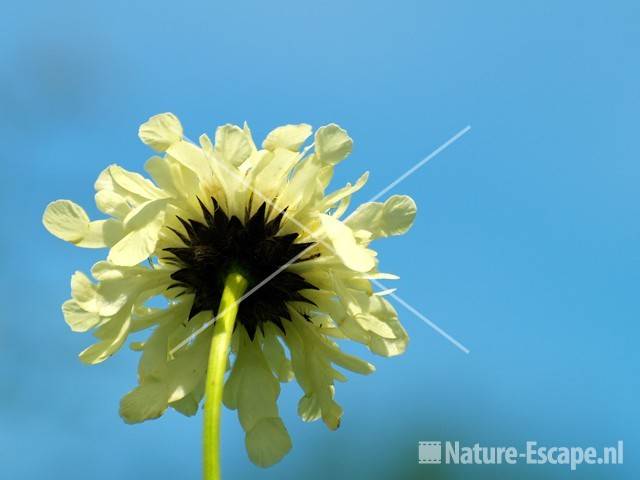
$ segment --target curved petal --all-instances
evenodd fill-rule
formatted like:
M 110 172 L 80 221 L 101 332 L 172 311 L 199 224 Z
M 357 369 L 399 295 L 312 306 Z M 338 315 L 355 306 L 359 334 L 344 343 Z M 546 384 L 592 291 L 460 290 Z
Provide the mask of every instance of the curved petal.
M 277 148 L 283 148 L 288 150 L 297 151 L 311 134 L 312 130 L 311 126 L 307 124 L 300 124 L 294 125 L 290 124 L 275 128 L 267 136 L 262 145 L 264 149 L 270 150 L 274 150 Z
M 48 204 L 43 215 L 42 221 L 47 230 L 55 236 L 63 240 L 74 243 L 80 241 L 88 233 L 89 227 L 89 218 L 84 209 L 70 200 L 57 200 Z
M 130 322 L 130 316 L 129 312 L 122 312 L 102 325 L 96 330 L 95 335 L 100 341 L 81 352 L 79 356 L 84 363 L 91 364 L 96 364 L 105 360 L 119 349 L 127 338 Z
M 172 145 L 166 152 L 167 156 L 174 159 L 185 168 L 196 174 L 199 179 L 206 181 L 212 173 L 211 165 L 205 154 L 205 152 L 198 146 L 186 141 L 182 141 Z
M 148 420 L 158 418 L 165 412 L 168 406 L 168 397 L 167 388 L 164 383 L 157 381 L 149 381 L 135 388 L 121 399 L 120 406 L 120 415 L 125 422 L 130 424 L 139 423 Z
M 168 196 L 165 192 L 157 187 L 149 180 L 145 178 L 140 174 L 128 171 L 117 165 L 111 165 L 108 170 L 112 180 L 113 190 L 126 198 L 136 205 L 142 201 L 146 201 L 158 199 L 167 198 Z M 102 185 L 108 185 L 108 182 L 99 180 L 95 183 Z
M 316 154 L 320 161 L 325 164 L 335 165 L 345 159 L 352 152 L 353 143 L 351 139 L 344 130 L 335 124 L 330 124 L 318 129 L 315 135 L 315 142 L 314 142 Z
M 394 195 L 383 203 L 377 202 L 366 203 L 358 207 L 354 213 L 344 223 L 354 230 L 364 230 L 371 233 L 371 239 L 396 235 L 400 235 L 406 233 L 412 225 L 416 215 L 417 208 L 415 202 L 411 197 L 403 195 Z
M 357 243 L 351 229 L 338 220 L 328 215 L 323 214 L 318 216 L 321 222 L 328 239 L 332 245 L 335 253 L 346 266 L 351 269 L 358 272 L 367 272 L 375 267 L 375 256 L 374 252 L 365 248 Z
M 298 412 L 303 421 L 313 421 L 321 417 L 326 425 L 333 430 L 339 427 L 343 411 L 334 399 L 335 391 L 333 381 L 341 376 L 331 366 L 330 360 L 320 351 L 316 347 L 318 341 L 316 327 L 310 327 L 305 320 L 295 317 L 292 322 L 287 322 L 285 326 L 287 333 L 285 340 L 290 350 L 292 358 L 292 363 L 296 378 L 305 393 L 298 405 Z
M 75 300 L 71 299 L 65 302 L 62 306 L 63 313 L 66 323 L 70 326 L 71 330 L 78 332 L 85 332 L 96 326 L 101 321 L 100 317 L 97 313 L 84 310 Z
M 273 372 L 277 377 L 280 382 L 287 382 L 293 379 L 293 372 L 291 366 L 291 362 L 286 356 L 285 351 L 276 334 L 273 328 L 268 324 L 265 329 L 267 333 L 264 338 L 263 347 L 263 352 L 267 361 Z
M 247 122 L 245 121 L 243 125 L 243 130 L 251 148 L 253 154 L 257 151 L 257 150 L 252 134 L 251 130 Z
M 250 459 L 254 464 L 264 468 L 271 466 L 281 460 L 292 448 L 292 443 L 290 437 L 282 420 L 278 417 L 262 418 L 247 434 L 245 441 L 246 448 Z
M 145 168 L 149 173 L 160 188 L 170 193 L 177 198 L 182 198 L 186 200 L 193 200 L 194 192 L 198 192 L 199 188 L 199 181 L 197 173 L 191 168 L 186 166 L 184 162 L 181 162 L 172 156 L 167 155 L 164 159 L 156 156 L 149 159 L 145 164 Z M 185 155 L 180 157 L 184 159 Z
M 349 183 L 344 187 L 326 196 L 323 200 L 321 206 L 318 207 L 320 211 L 333 207 L 337 203 L 342 200 L 349 197 L 353 194 L 360 190 L 366 183 L 369 176 L 369 172 L 365 172 L 356 182 L 353 186 Z
M 122 224 L 119 220 L 111 219 L 106 220 L 101 220 L 90 222 L 87 234 L 79 241 L 74 244 L 77 246 L 87 248 L 101 248 L 110 247 L 117 243 L 124 235 L 124 229 Z
M 113 246 L 110 251 L 107 259 L 117 265 L 128 266 L 134 266 L 141 262 L 150 256 L 155 249 L 159 234 L 164 222 L 166 207 L 166 200 L 161 199 L 150 201 L 140 206 L 129 214 L 125 219 L 125 227 L 126 235 Z
M 246 444 L 250 459 L 257 465 L 264 467 L 274 464 L 282 458 L 291 448 L 291 441 L 284 425 L 280 419 L 276 402 L 280 392 L 279 382 L 274 376 L 264 355 L 258 341 L 250 341 L 245 331 L 241 329 L 239 333 L 240 337 L 237 357 L 224 389 L 224 403 L 230 408 L 238 410 L 238 417 L 242 426 L 246 433 Z
M 166 151 L 172 144 L 181 140 L 183 135 L 183 129 L 181 124 L 177 117 L 171 113 L 164 113 L 150 117 L 148 121 L 142 124 L 139 130 L 139 137 L 143 143 L 158 151 Z
M 98 296 L 96 287 L 87 276 L 83 272 L 75 271 L 71 278 L 71 293 L 74 301 L 83 309 L 88 312 L 99 313 L 99 309 Z
M 90 222 L 85 210 L 73 202 L 66 200 L 59 200 L 48 204 L 43 216 L 43 223 L 49 232 L 57 237 L 84 248 L 103 248 L 117 243 L 123 235 L 123 230 L 121 222 L 114 219 L 102 220 Z
M 283 184 L 286 182 L 289 174 L 300 158 L 300 154 L 283 148 L 276 148 L 274 152 L 267 152 L 263 155 L 261 155 L 254 168 L 252 168 L 249 174 L 253 185 L 260 203 L 264 200 L 263 196 L 272 197 L 276 197 Z
M 370 313 L 388 325 L 392 332 L 392 335 L 384 337 L 375 335 L 372 336 L 369 346 L 372 352 L 379 355 L 389 357 L 401 354 L 405 351 L 409 340 L 409 336 L 399 321 L 396 311 L 390 303 L 385 299 L 375 295 L 371 300 Z
M 199 406 L 204 394 L 204 382 L 200 382 L 202 383 L 192 392 L 179 400 L 168 403 L 172 408 L 186 416 L 194 416 L 198 411 Z
M 108 189 L 100 189 L 95 195 L 95 199 L 96 205 L 100 211 L 115 218 L 122 219 L 129 213 L 131 207 L 127 202 L 125 198 L 112 190 Z
M 336 291 L 339 299 L 344 307 L 346 316 L 340 319 L 335 319 L 343 333 L 356 341 L 366 344 L 372 352 L 384 356 L 393 356 L 403 353 L 408 343 L 408 335 L 398 320 L 397 314 L 394 308 L 383 296 L 371 294 L 348 288 L 338 280 L 334 278 Z
M 215 137 L 215 153 L 220 159 L 230 165 L 237 166 L 241 165 L 244 161 L 248 159 L 252 152 L 250 143 L 242 129 L 234 125 L 228 124 L 218 128 Z

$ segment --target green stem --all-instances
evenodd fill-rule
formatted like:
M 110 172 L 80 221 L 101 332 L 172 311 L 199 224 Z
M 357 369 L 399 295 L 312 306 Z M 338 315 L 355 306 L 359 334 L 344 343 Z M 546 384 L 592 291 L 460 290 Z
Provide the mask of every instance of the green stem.
M 238 301 L 245 291 L 248 282 L 240 273 L 232 272 L 227 276 L 219 307 L 218 318 L 215 322 L 209 355 L 205 394 L 203 443 L 204 469 L 204 480 L 217 480 L 221 479 L 220 466 L 220 435 L 221 413 L 224 379 L 229 348 L 238 309 Z

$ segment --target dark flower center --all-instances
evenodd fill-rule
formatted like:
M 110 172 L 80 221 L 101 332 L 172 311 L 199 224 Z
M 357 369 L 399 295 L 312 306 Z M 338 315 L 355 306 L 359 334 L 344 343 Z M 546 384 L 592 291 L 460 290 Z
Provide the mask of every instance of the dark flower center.
M 313 243 L 294 243 L 299 235 L 295 233 L 278 235 L 284 211 L 271 220 L 267 222 L 266 203 L 262 204 L 253 216 L 246 215 L 244 224 L 237 216 L 229 217 L 212 197 L 213 213 L 198 199 L 205 219 L 204 223 L 177 217 L 186 230 L 186 236 L 175 229 L 171 229 L 181 240 L 185 246 L 163 249 L 173 256 L 162 259 L 182 267 L 170 276 L 175 282 L 168 288 L 183 288 L 185 293 L 191 293 L 195 295 L 188 319 L 203 311 L 218 312 L 219 305 L 226 275 L 233 269 L 245 275 L 248 281 L 247 292 L 272 275 L 295 257 L 294 263 L 307 260 L 311 257 L 297 258 Z M 244 326 L 252 340 L 258 327 L 262 329 L 265 322 L 272 322 L 284 332 L 282 319 L 291 320 L 287 303 L 292 302 L 314 303 L 300 294 L 303 289 L 318 289 L 299 275 L 284 269 L 246 298 L 239 305 L 238 322 Z

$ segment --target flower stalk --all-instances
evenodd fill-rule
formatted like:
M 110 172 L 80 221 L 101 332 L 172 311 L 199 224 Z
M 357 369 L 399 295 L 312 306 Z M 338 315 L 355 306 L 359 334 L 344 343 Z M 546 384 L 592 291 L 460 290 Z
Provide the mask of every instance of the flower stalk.
M 248 282 L 244 276 L 236 272 L 232 272 L 227 276 L 219 307 L 218 317 L 214 325 L 208 363 L 205 393 L 203 443 L 204 475 L 204 480 L 217 480 L 221 479 L 220 456 L 220 432 L 223 389 L 228 353 L 238 309 L 238 302 L 246 290 Z

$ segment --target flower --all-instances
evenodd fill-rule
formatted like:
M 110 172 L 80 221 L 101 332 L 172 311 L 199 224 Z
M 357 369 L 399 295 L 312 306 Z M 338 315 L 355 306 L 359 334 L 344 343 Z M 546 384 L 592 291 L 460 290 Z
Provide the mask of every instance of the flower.
M 196 145 L 185 138 L 178 118 L 167 113 L 152 117 L 138 130 L 142 142 L 164 155 L 151 157 L 144 166 L 154 182 L 114 164 L 102 171 L 95 184 L 97 208 L 110 218 L 91 222 L 83 208 L 68 200 L 56 200 L 47 206 L 42 221 L 51 234 L 81 247 L 110 249 L 106 260 L 94 264 L 90 277 L 78 271 L 71 277 L 71 298 L 62 304 L 64 318 L 74 332 L 92 331 L 98 341 L 80 353 L 80 360 L 91 365 L 102 362 L 119 350 L 131 334 L 153 328 L 145 342 L 131 342 L 131 348 L 142 353 L 138 371 L 138 386 L 121 399 L 120 414 L 127 423 L 134 423 L 159 417 L 170 407 L 186 415 L 195 415 L 203 396 L 212 328 L 205 328 L 218 309 L 225 276 L 232 268 L 241 270 L 249 283 L 248 295 L 240 303 L 229 355 L 233 360 L 224 388 L 224 405 L 238 411 L 250 460 L 265 467 L 278 461 L 291 449 L 291 441 L 277 409 L 280 383 L 296 380 L 304 392 L 297 409 L 304 422 L 320 419 L 331 429 L 338 428 L 343 411 L 334 398 L 334 382 L 346 380 L 336 366 L 364 375 L 374 371 L 372 364 L 342 351 L 335 340 L 354 340 L 378 355 L 391 356 L 403 353 L 409 340 L 384 292 L 373 292 L 372 280 L 398 278 L 378 271 L 376 252 L 368 247 L 374 239 L 405 233 L 414 221 L 417 206 L 409 196 L 393 196 L 385 202 L 365 203 L 343 220 L 351 195 L 363 187 L 369 174 L 331 193 L 325 194 L 335 166 L 350 154 L 353 140 L 334 123 L 316 130 L 312 145 L 304 146 L 313 132 L 309 124 L 286 125 L 271 131 L 258 150 L 247 126 L 224 125 L 217 129 L 214 143 L 204 134 Z

